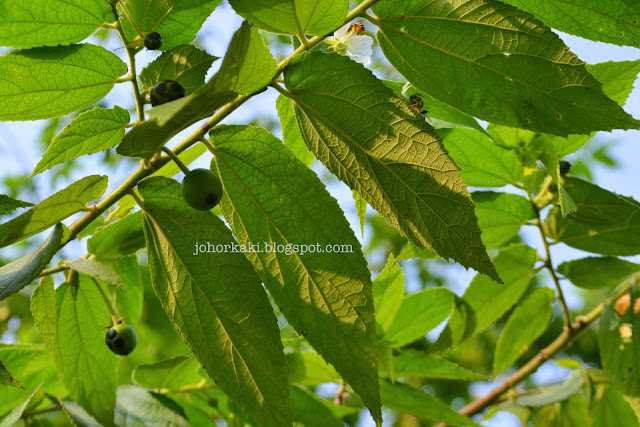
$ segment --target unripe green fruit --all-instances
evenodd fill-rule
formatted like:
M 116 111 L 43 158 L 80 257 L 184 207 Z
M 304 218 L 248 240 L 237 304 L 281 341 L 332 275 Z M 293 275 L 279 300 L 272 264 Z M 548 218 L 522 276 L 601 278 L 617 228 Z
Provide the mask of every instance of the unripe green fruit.
M 135 348 L 137 344 L 137 335 L 135 330 L 132 326 L 121 323 L 112 326 L 106 333 L 105 342 L 109 349 L 116 354 L 125 356 L 132 352 Z
M 200 168 L 190 171 L 185 177 L 182 182 L 182 194 L 185 201 L 190 207 L 197 210 L 206 211 L 215 207 L 221 200 L 223 193 L 222 185 L 219 179 L 214 173 L 207 169 Z
M 149 50 L 155 50 L 159 49 L 162 45 L 163 41 L 162 38 L 159 33 L 155 32 L 151 32 L 146 35 L 144 42 L 145 47 Z
M 164 80 L 153 86 L 150 92 L 150 99 L 152 106 L 155 106 L 179 99 L 186 95 L 184 88 L 177 82 L 170 80 Z

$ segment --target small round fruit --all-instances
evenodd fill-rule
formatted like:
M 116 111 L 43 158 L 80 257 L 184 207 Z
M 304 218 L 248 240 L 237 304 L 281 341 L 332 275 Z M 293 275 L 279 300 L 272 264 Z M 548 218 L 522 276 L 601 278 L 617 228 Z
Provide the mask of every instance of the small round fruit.
M 112 326 L 106 333 L 105 342 L 109 349 L 116 354 L 125 356 L 132 352 L 135 348 L 137 344 L 137 335 L 135 330 L 132 326 L 121 323 Z
M 182 194 L 185 201 L 189 206 L 197 210 L 206 211 L 215 207 L 220 201 L 222 197 L 223 191 L 222 185 L 219 179 L 214 173 L 207 169 L 200 168 L 190 171 L 185 177 L 182 182 Z
M 151 32 L 146 35 L 144 42 L 145 47 L 149 50 L 155 50 L 159 49 L 162 45 L 163 41 L 162 38 L 159 33 L 155 32 Z
M 170 80 L 164 80 L 153 86 L 150 92 L 150 98 L 152 106 L 155 106 L 179 99 L 186 95 L 184 88 L 177 82 Z

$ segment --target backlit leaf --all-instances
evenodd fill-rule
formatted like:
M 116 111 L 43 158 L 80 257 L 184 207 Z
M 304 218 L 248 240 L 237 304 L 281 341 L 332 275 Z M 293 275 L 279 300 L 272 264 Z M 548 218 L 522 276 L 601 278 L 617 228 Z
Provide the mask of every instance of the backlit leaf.
M 531 202 L 525 198 L 519 195 L 506 193 L 486 192 L 475 192 L 471 194 L 476 207 L 476 213 L 479 225 L 482 232 L 482 238 L 483 242 L 488 249 L 499 247 L 511 240 L 517 235 L 521 227 L 536 216 Z
M 405 278 L 401 269 L 392 255 L 390 255 L 384 268 L 373 282 L 373 290 L 375 311 L 376 329 L 378 336 L 384 335 L 393 322 L 401 306 L 404 295 L 404 288 Z
M 236 243 L 222 221 L 210 212 L 195 211 L 183 201 L 180 186 L 175 180 L 153 176 L 140 182 L 138 188 L 144 200 L 144 226 L 153 288 L 168 315 L 208 374 L 218 385 L 246 414 L 262 425 L 278 427 L 291 424 L 290 402 L 285 361 L 276 320 L 266 294 L 250 264 L 242 254 L 227 252 L 214 253 L 206 252 L 194 256 L 194 246 L 199 243 L 226 244 Z
M 114 285 L 123 291 L 122 280 L 118 273 L 106 265 L 91 259 L 82 259 L 68 263 L 67 262 L 68 267 L 78 272 L 112 285 Z
M 587 70 L 603 83 L 603 90 L 605 94 L 622 106 L 625 104 L 634 87 L 634 84 L 640 72 L 640 60 L 634 61 L 625 61 L 615 62 L 611 61 L 602 63 L 587 65 Z M 638 31 L 640 41 L 640 30 L 639 33 Z
M 9 386 L 19 388 L 23 388 L 18 381 L 11 374 L 7 369 L 2 363 L 0 360 L 0 385 L 7 386 Z
M 303 388 L 298 386 L 291 386 L 292 406 L 294 420 L 300 423 L 306 427 L 342 427 L 343 425 L 333 414 L 328 407 L 323 404 L 318 396 Z
M 570 134 L 586 134 L 596 130 L 637 129 L 640 124 L 603 93 L 601 83 L 588 73 L 583 62 L 567 48 L 558 36 L 534 18 L 509 5 L 493 0 L 464 0 L 457 2 L 430 2 L 391 0 L 376 4 L 373 9 L 378 19 L 378 42 L 386 57 L 416 88 L 473 116 L 491 122 L 563 136 Z
M 202 368 L 194 356 L 179 355 L 156 363 L 138 365 L 134 370 L 132 374 L 132 380 L 137 384 L 143 387 L 160 390 L 161 389 L 176 390 L 186 385 L 193 385 L 199 383 L 202 379 L 198 371 Z
M 99 46 L 88 44 L 39 48 L 11 52 L 0 57 L 0 73 L 3 77 L 4 82 L 0 89 L 0 102 L 4 106 L 0 112 L 0 121 L 36 120 L 56 117 L 88 107 L 100 100 L 110 92 L 118 78 L 127 72 L 127 66 L 114 54 Z
M 604 257 L 590 257 L 563 263 L 558 267 L 558 271 L 572 282 L 575 286 L 586 289 L 595 289 L 605 287 L 613 287 L 618 285 L 633 273 L 640 271 L 640 265 L 624 260 L 616 258 Z
M 313 386 L 325 383 L 336 382 L 340 381 L 340 376 L 333 367 L 326 362 L 319 354 L 309 351 L 300 351 L 286 354 L 286 359 L 289 370 L 289 378 L 292 383 Z
M 408 349 L 403 350 L 401 354 L 394 357 L 393 360 L 394 371 L 397 378 L 406 377 L 414 377 L 436 379 L 456 380 L 463 381 L 472 381 L 487 380 L 486 376 L 473 372 L 439 356 L 430 354 L 425 354 L 415 350 Z
M 145 246 L 144 233 L 142 227 L 142 216 L 141 212 L 135 212 L 98 230 L 87 242 L 88 251 L 98 257 L 98 259 L 116 259 L 124 255 L 130 254 Z
M 13 409 L 10 413 L 5 416 L 0 423 L 0 427 L 8 427 L 12 426 L 18 422 L 22 416 L 24 412 L 31 402 L 31 401 L 41 390 L 41 386 L 38 386 L 33 392 L 32 394 L 28 396 L 26 400 L 21 404 Z
M 285 68 L 285 82 L 296 105 L 296 116 L 303 136 L 310 150 L 335 174 L 363 197 L 392 225 L 419 247 L 432 249 L 444 258 L 452 258 L 466 267 L 470 267 L 499 280 L 481 241 L 473 204 L 457 168 L 430 127 L 387 87 L 359 64 L 347 58 L 333 54 L 313 53 Z
M 639 427 L 639 422 L 632 408 L 621 393 L 613 387 L 607 387 L 601 398 L 595 402 L 594 422 L 593 427 L 607 427 L 614 424 L 627 427 Z
M 314 161 L 314 155 L 308 149 L 301 134 L 296 120 L 293 101 L 282 95 L 277 98 L 276 105 L 282 128 L 283 138 L 284 143 L 296 156 L 299 159 L 308 166 Z
M 22 201 L 14 199 L 6 195 L 0 195 L 0 215 L 4 215 L 8 214 L 12 211 L 19 208 L 23 208 L 33 206 L 32 203 Z
M 132 385 L 123 385 L 118 388 L 117 393 L 117 407 L 115 415 L 115 422 L 117 426 L 164 425 L 179 427 L 189 427 L 191 425 L 185 417 L 182 408 L 174 401 L 170 397 L 160 394 L 155 393 L 146 389 Z
M 50 275 L 43 279 L 35 289 L 31 297 L 30 307 L 34 321 L 47 348 L 53 355 L 55 352 L 56 325 L 57 320 L 54 282 Z

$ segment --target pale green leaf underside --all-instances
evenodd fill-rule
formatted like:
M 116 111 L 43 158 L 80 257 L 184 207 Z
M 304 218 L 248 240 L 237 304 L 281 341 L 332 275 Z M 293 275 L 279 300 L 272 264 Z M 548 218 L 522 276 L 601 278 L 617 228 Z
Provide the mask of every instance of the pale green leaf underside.
M 244 21 L 239 29 L 235 34 L 230 44 L 223 63 L 220 69 L 234 68 L 237 74 L 237 78 L 232 90 L 240 94 L 248 94 L 258 90 L 269 84 L 275 75 L 277 66 L 276 61 L 270 52 L 262 37 L 259 33 L 257 28 Z
M 309 34 L 319 36 L 324 36 L 342 25 L 347 14 L 349 5 L 347 0 L 230 0 L 231 5 L 237 13 L 249 21 L 252 25 L 271 32 L 296 35 Z
M 123 287 L 126 292 L 115 292 L 116 301 L 116 305 L 121 316 L 125 318 L 128 324 L 137 327 L 142 315 L 144 299 L 144 290 L 143 275 L 148 276 L 148 270 L 147 266 L 139 266 L 136 255 L 129 255 L 114 261 L 113 267 L 122 279 Z
M 488 249 L 499 247 L 506 243 L 517 235 L 522 225 L 535 218 L 535 214 L 532 203 L 525 198 L 519 195 L 506 193 L 486 192 L 473 192 L 472 196 L 476 206 L 476 213 L 482 234 L 482 238 L 483 242 Z
M 621 283 L 633 273 L 640 271 L 640 265 L 622 259 L 606 257 L 589 257 L 563 263 L 558 267 L 558 272 L 570 280 L 575 286 L 586 289 L 595 289 L 605 287 L 614 287 Z
M 586 134 L 596 130 L 637 129 L 640 124 L 602 92 L 601 83 L 588 73 L 584 65 L 564 44 L 556 34 L 533 18 L 504 3 L 491 0 L 463 0 L 456 2 L 392 0 L 375 5 L 374 10 L 379 20 L 378 40 L 384 53 L 393 65 L 418 89 L 471 115 L 487 121 L 563 136 L 570 134 Z
M 296 114 L 302 134 L 309 148 L 331 171 L 368 201 L 388 222 L 421 248 L 430 248 L 445 258 L 452 258 L 466 267 L 470 267 L 499 280 L 482 243 L 472 200 L 458 170 L 430 126 L 369 71 L 348 58 L 333 54 L 314 53 L 285 69 L 285 82 L 296 105 Z
M 62 284 L 56 291 L 56 308 L 57 314 L 55 348 L 57 370 L 72 399 L 104 425 L 112 426 L 116 400 L 116 357 L 107 347 L 104 342 L 104 331 L 102 327 L 109 322 L 109 313 L 97 287 L 90 279 L 81 277 L 80 282 Z
M 375 415 L 380 416 L 377 377 L 377 361 L 375 355 L 375 329 L 372 290 L 369 271 L 358 242 L 337 203 L 329 194 L 317 176 L 303 164 L 276 138 L 264 129 L 241 126 L 217 127 L 210 135 L 216 148 L 215 162 L 225 193 L 221 202 L 221 209 L 240 243 L 264 245 L 267 241 L 278 245 L 297 244 L 318 245 L 323 252 L 311 252 L 289 255 L 285 253 L 251 253 L 247 256 L 290 323 L 328 362 L 332 363 Z M 351 252 L 338 253 L 325 251 L 326 245 L 351 245 Z
M 168 178 L 154 177 L 142 181 L 137 187 L 145 201 L 143 220 L 153 287 L 166 312 L 208 374 L 227 395 L 249 416 L 264 426 L 282 427 L 291 424 L 290 402 L 285 361 L 276 320 L 265 292 L 251 265 L 243 255 L 238 253 L 205 253 L 193 256 L 195 244 L 230 244 L 234 242 L 233 236 L 221 221 L 210 212 L 195 211 L 183 202 L 179 183 Z
M 579 391 L 584 384 L 584 376 L 582 372 L 578 371 L 574 371 L 565 381 L 559 384 L 555 384 L 541 388 L 538 392 L 518 397 L 516 401 L 524 405 L 537 407 L 541 407 L 565 400 Z M 577 424 L 581 426 L 585 424 Z
M 124 255 L 130 254 L 145 246 L 144 235 L 142 227 L 142 216 L 141 212 L 136 212 L 125 216 L 125 217 L 98 230 L 87 242 L 88 251 L 98 257 L 98 259 L 117 259 Z
M 507 322 L 496 345 L 493 367 L 493 377 L 501 373 L 517 360 L 524 352 L 528 350 L 531 344 L 542 335 L 547 328 L 553 315 L 551 304 L 554 298 L 554 291 L 547 287 L 536 289 L 519 303 Z
M 22 49 L 44 46 L 66 45 L 78 42 L 86 38 L 104 23 L 110 23 L 116 20 L 110 4 L 104 0 L 76 0 L 72 1 L 58 0 L 21 0 L 17 1 L 3 1 L 0 5 L 0 46 L 4 46 Z
M 152 389 L 171 389 L 175 390 L 187 385 L 193 385 L 199 383 L 202 378 L 199 374 L 201 367 L 196 358 L 190 355 L 179 355 L 156 363 L 138 365 L 132 372 L 132 380 L 138 385 Z
M 522 175 L 522 166 L 519 162 L 515 151 L 499 147 L 485 134 L 470 129 L 456 129 L 445 132 L 444 145 L 453 160 L 460 169 L 460 174 L 466 185 L 480 187 L 499 187 L 518 182 Z
M 143 33 L 158 32 L 163 40 L 162 50 L 166 50 L 182 44 L 191 43 L 204 22 L 222 0 L 126 0 L 125 3 L 133 18 Z M 123 12 L 120 5 L 117 6 L 122 17 L 123 27 L 129 41 L 138 35 Z
M 381 395 L 384 406 L 399 412 L 409 414 L 421 419 L 438 422 L 444 422 L 449 425 L 458 426 L 469 426 L 480 427 L 476 423 L 457 412 L 448 405 L 420 389 L 399 382 L 393 383 L 383 380 L 381 383 Z
M 282 129 L 283 139 L 284 144 L 296 155 L 296 157 L 308 166 L 314 161 L 314 155 L 308 149 L 301 134 L 296 120 L 293 102 L 288 98 L 282 95 L 277 98 L 276 105 Z
M 213 62 L 218 58 L 209 54 L 205 51 L 197 48 L 189 44 L 184 44 L 173 48 L 163 53 L 140 72 L 139 78 L 143 88 L 150 88 L 160 81 L 171 80 L 178 82 L 185 90 L 186 94 L 191 94 L 200 86 L 204 84 L 205 77 Z
M 286 354 L 286 360 L 289 371 L 289 379 L 291 383 L 313 386 L 321 384 L 340 381 L 340 376 L 333 367 L 326 362 L 319 354 L 309 351 L 301 351 Z
M 91 175 L 76 182 L 39 203 L 29 210 L 7 222 L 0 225 L 0 247 L 3 247 L 38 233 L 81 210 L 86 204 L 102 195 L 107 186 L 107 176 Z
M 32 203 L 22 201 L 14 199 L 6 195 L 0 195 L 0 215 L 5 215 L 16 209 L 21 208 L 33 206 Z
M 20 419 L 31 401 L 35 396 L 42 389 L 40 384 L 27 398 L 23 403 L 16 407 L 8 414 L 4 418 L 0 423 L 0 427 L 10 427 L 17 423 Z
M 35 120 L 56 117 L 88 107 L 102 99 L 112 88 L 118 78 L 127 72 L 127 66 L 114 54 L 99 46 L 88 44 L 40 48 L 12 52 L 0 57 L 0 74 L 3 78 L 3 83 L 0 87 L 0 103 L 3 107 L 0 111 L 0 121 Z
M 43 281 L 35 288 L 31 297 L 30 308 L 34 321 L 47 348 L 53 354 L 55 354 L 56 319 L 57 319 L 54 283 L 51 275 L 45 277 Z
M 97 108 L 81 114 L 77 117 L 59 134 L 54 138 L 42 158 L 39 162 L 31 176 L 38 174 L 54 166 L 79 157 L 83 155 L 95 153 L 114 147 L 121 141 L 125 133 L 125 126 L 129 123 L 130 117 L 128 111 L 115 105 L 114 109 L 107 109 Z
M 505 0 L 504 2 L 512 5 L 532 14 L 549 26 L 563 32 L 593 40 L 624 46 L 640 47 L 640 10 L 635 0 L 544 0 Z
M 124 290 L 122 284 L 122 280 L 118 273 L 106 265 L 91 259 L 81 259 L 65 264 L 71 269 L 86 275 L 117 287 L 122 291 Z
M 47 240 L 32 253 L 0 267 L 0 300 L 18 291 L 33 281 L 46 266 L 50 261 L 54 254 L 59 250 L 65 227 L 61 224 L 57 224 Z
M 117 388 L 117 406 L 115 420 L 116 426 L 142 426 L 149 425 L 179 427 L 189 427 L 193 425 L 180 413 L 184 414 L 184 410 L 174 401 L 163 395 L 154 393 L 144 388 L 133 385 L 124 385 Z

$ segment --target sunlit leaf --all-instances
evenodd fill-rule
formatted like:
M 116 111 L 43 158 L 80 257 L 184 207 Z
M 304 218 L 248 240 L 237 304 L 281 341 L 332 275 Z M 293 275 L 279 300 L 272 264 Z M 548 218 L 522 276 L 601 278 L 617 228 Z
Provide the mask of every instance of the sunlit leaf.
M 202 368 L 194 356 L 179 355 L 156 363 L 138 365 L 134 370 L 132 374 L 132 379 L 135 384 L 151 389 L 161 390 L 159 389 L 178 390 L 181 386 L 198 384 L 202 379 L 198 371 Z
M 486 192 L 475 192 L 471 194 L 476 207 L 476 214 L 478 218 L 478 223 L 482 232 L 482 240 L 486 247 L 490 249 L 501 246 L 515 237 L 518 233 L 521 227 L 536 216 L 534 211 L 533 204 L 525 198 L 519 195 L 506 193 Z
M 14 210 L 19 208 L 23 208 L 33 206 L 32 203 L 22 201 L 14 199 L 6 195 L 0 195 L 0 215 L 5 215 L 10 213 Z
M 71 269 L 88 276 L 102 281 L 109 284 L 114 285 L 123 291 L 122 280 L 118 273 L 106 265 L 101 263 L 98 261 L 90 259 L 82 259 L 71 262 L 67 262 L 67 266 Z
M 392 324 L 401 306 L 404 295 L 404 287 L 405 279 L 401 269 L 392 255 L 390 255 L 384 268 L 373 282 L 373 290 L 375 311 L 376 329 L 378 336 L 383 336 Z
M 416 350 L 406 349 L 400 354 L 393 357 L 393 365 L 396 378 L 407 377 L 414 377 L 436 379 L 456 380 L 463 381 L 472 381 L 487 380 L 486 376 L 473 372 L 439 356 L 430 354 L 425 354 Z
M 300 423 L 306 427 L 342 427 L 343 425 L 321 401 L 319 397 L 304 388 L 297 386 L 291 386 L 292 406 L 294 420 Z
M 636 272 L 640 271 L 640 265 L 622 259 L 607 257 L 589 257 L 563 263 L 558 267 L 558 271 L 572 282 L 575 286 L 586 289 L 595 289 L 605 287 L 613 287 L 618 285 L 632 274 Z
M 26 400 L 16 407 L 8 414 L 4 418 L 0 423 L 0 427 L 8 427 L 12 426 L 18 422 L 22 416 L 24 412 L 31 402 L 31 401 L 41 390 L 41 385 L 34 390 L 32 394 L 28 396 Z
M 286 359 L 289 370 L 289 380 L 293 383 L 312 386 L 325 383 L 340 381 L 340 376 L 333 367 L 326 362 L 319 354 L 309 351 L 287 353 Z
M 117 393 L 117 408 L 115 414 L 115 422 L 117 426 L 156 425 L 168 425 L 178 427 L 187 427 L 191 426 L 184 415 L 183 409 L 174 401 L 169 397 L 162 394 L 158 394 L 143 388 L 132 385 L 123 385 L 118 388 Z
M 14 378 L 0 360 L 0 385 L 14 387 L 23 389 L 25 387 L 21 386 L 18 380 Z
M 625 104 L 630 94 L 634 88 L 634 84 L 640 72 L 640 60 L 634 61 L 625 61 L 615 62 L 611 61 L 602 63 L 587 65 L 587 70 L 603 83 L 603 90 L 605 94 L 622 106 Z M 640 41 L 640 30 L 638 33 Z
M 296 120 L 293 102 L 288 98 L 280 95 L 276 101 L 276 105 L 282 128 L 283 138 L 284 144 L 288 146 L 295 155 L 299 159 L 308 166 L 312 163 L 315 158 L 313 154 L 308 149 L 301 134 Z
M 31 298 L 30 307 L 34 321 L 47 348 L 53 355 L 55 352 L 56 325 L 57 319 L 55 293 L 53 279 L 48 275 L 34 290 Z
M 125 217 L 98 230 L 87 242 L 88 251 L 100 259 L 114 259 L 119 258 L 124 255 L 130 254 L 143 247 L 145 243 L 144 234 L 142 227 L 142 216 L 141 212 L 136 212 L 125 216 Z

